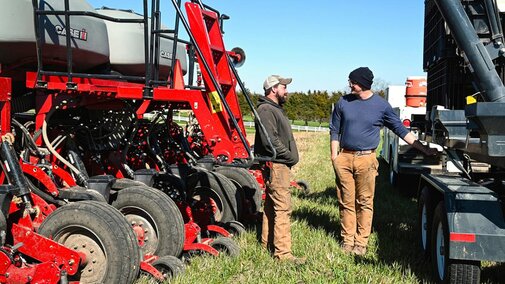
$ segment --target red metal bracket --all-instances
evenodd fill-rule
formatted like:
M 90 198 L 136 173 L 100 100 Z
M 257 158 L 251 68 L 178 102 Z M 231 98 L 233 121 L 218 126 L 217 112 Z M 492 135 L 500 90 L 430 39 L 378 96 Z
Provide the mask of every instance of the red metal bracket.
M 162 273 L 159 271 L 147 261 L 141 261 L 140 264 L 140 269 L 148 273 L 152 276 L 158 280 L 164 282 L 162 281 L 166 280 Z
M 24 173 L 34 178 L 43 184 L 50 195 L 54 196 L 52 197 L 58 196 L 59 192 L 58 189 L 49 175 L 48 175 L 40 168 L 30 164 L 25 163 L 21 163 L 22 168 L 23 172 Z
M 217 233 L 223 236 L 224 237 L 230 237 L 231 235 L 227 230 L 220 226 L 214 225 L 207 225 L 207 230 L 213 232 Z
M 60 282 L 61 271 L 55 263 L 49 262 L 45 262 L 39 264 L 29 265 L 25 265 L 18 267 L 13 264 L 11 264 L 5 272 L 0 275 L 0 283 L 38 283 L 55 284 Z
M 16 224 L 12 224 L 12 233 L 14 240 L 14 244 L 23 243 L 23 244 L 19 249 L 20 252 L 42 262 L 52 262 L 63 269 L 66 270 L 69 275 L 74 275 L 78 270 L 79 265 L 81 261 L 85 262 L 85 260 L 80 258 L 83 257 L 78 252 L 68 248 L 54 241 L 40 235 L 34 232 L 30 229 Z
M 12 89 L 11 78 L 0 77 L 0 134 L 3 136 L 11 131 L 11 101 L 10 103 Z
M 59 178 L 64 182 L 64 186 L 72 187 L 77 185 L 73 177 L 65 170 L 58 166 L 54 164 L 52 166 L 52 171 L 55 176 Z

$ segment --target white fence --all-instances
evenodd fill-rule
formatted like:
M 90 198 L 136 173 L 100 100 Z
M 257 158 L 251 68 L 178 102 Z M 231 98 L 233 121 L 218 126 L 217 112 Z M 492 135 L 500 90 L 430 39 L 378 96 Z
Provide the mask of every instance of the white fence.
M 326 132 L 330 131 L 328 127 L 320 127 L 322 126 L 317 127 L 311 126 L 307 126 L 291 125 L 291 128 L 296 131 L 307 132 Z M 175 116 L 174 117 L 174 121 L 188 121 L 188 117 L 177 115 Z M 254 122 L 249 121 L 245 121 L 247 122 L 244 122 L 244 126 L 250 128 L 254 128 Z
M 307 126 L 291 125 L 291 128 L 296 131 L 309 132 L 324 132 L 329 131 L 329 128 L 327 127 L 319 127 Z M 248 122 L 244 122 L 245 127 L 254 127 L 254 122 L 246 121 Z
M 320 127 L 307 126 L 291 125 L 291 127 L 293 130 L 305 132 L 329 132 L 329 127 L 324 127 L 318 126 Z

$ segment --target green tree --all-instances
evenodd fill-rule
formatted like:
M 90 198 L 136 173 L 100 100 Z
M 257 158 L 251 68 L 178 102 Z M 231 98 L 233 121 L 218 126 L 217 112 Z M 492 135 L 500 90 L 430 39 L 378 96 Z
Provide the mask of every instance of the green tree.
M 252 115 L 250 107 L 247 101 L 243 92 L 241 91 L 237 91 L 237 93 L 239 105 L 243 115 Z M 246 91 L 250 98 L 254 107 L 256 108 L 257 107 L 257 103 L 260 95 L 255 93 L 250 92 L 247 88 Z
M 315 120 L 316 115 L 315 111 L 316 107 L 316 104 L 313 93 L 309 91 L 309 92 L 310 93 L 305 96 L 305 102 L 302 107 L 302 120 L 304 121 L 304 125 L 307 126 L 309 121 L 311 121 Z
M 328 121 L 330 116 L 331 109 L 331 105 L 330 98 L 327 91 L 317 91 L 312 95 L 312 99 L 313 113 L 313 120 L 318 121 L 320 126 L 321 125 L 323 121 Z
M 336 92 L 332 92 L 330 98 L 329 97 L 330 105 L 331 105 L 335 104 L 341 97 L 345 95 L 346 94 L 342 91 L 338 91 Z
M 297 92 L 293 93 L 291 93 L 290 92 L 288 101 L 284 104 L 284 109 L 288 118 L 294 122 L 294 120 L 298 120 L 302 118 L 302 107 L 304 103 L 305 98 L 305 94 Z

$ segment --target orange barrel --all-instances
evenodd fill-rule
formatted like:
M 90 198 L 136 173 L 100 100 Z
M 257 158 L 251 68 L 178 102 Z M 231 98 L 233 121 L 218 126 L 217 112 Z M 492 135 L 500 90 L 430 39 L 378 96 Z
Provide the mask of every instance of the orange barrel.
M 427 87 L 427 80 L 425 76 L 408 76 L 406 83 L 406 106 L 413 107 L 422 107 L 426 105 Z

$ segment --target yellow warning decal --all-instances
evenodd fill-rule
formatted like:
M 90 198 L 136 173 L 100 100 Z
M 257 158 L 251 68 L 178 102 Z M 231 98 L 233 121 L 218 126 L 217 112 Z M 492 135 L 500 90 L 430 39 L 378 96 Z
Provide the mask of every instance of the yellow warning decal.
M 212 109 L 212 113 L 222 112 L 223 111 L 223 107 L 221 101 L 221 100 L 217 91 L 214 91 L 210 93 L 209 92 L 211 104 Z
M 466 104 L 468 105 L 473 104 L 477 102 L 476 98 L 473 96 L 467 96 L 466 99 Z

